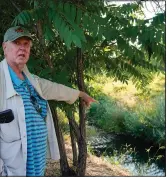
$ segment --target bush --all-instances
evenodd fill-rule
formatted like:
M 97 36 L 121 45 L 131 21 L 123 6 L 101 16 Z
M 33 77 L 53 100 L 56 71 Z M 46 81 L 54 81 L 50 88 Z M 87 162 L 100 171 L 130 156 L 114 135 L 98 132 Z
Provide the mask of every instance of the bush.
M 123 133 L 127 133 L 135 137 L 139 137 L 147 140 L 152 142 L 156 144 L 164 145 L 165 143 L 165 96 L 166 95 L 162 94 L 151 100 L 153 100 L 150 104 L 152 103 L 154 105 L 149 105 L 143 103 L 139 105 L 135 108 L 135 111 L 131 109 L 128 110 L 124 108 L 118 103 L 110 98 L 106 96 L 102 96 L 98 99 L 99 103 L 100 104 L 93 104 L 89 110 L 87 115 L 88 117 L 88 121 L 93 124 L 107 132 Z
M 91 108 L 89 110 L 87 115 L 89 123 L 92 123 L 100 128 L 101 128 L 108 132 L 115 132 L 119 133 L 124 131 L 124 111 L 120 108 L 116 102 L 110 98 L 106 96 L 102 96 L 98 99 L 99 103 L 92 104 Z
M 149 130 L 146 132 L 149 133 L 149 136 L 147 137 L 151 138 L 158 143 L 164 145 L 165 143 L 165 95 L 160 95 L 156 97 L 153 102 L 156 104 L 156 108 L 153 110 L 151 115 L 148 115 L 142 114 L 144 117 Z
M 130 112 L 126 113 L 125 119 L 125 123 L 124 124 L 126 128 L 127 132 L 134 136 L 138 137 L 142 137 L 148 140 L 158 144 L 163 145 L 165 144 L 165 98 L 164 94 L 162 94 L 153 99 L 152 103 L 154 104 L 154 107 L 148 109 L 146 105 L 144 105 L 144 104 L 137 107 L 138 111 L 136 112 Z

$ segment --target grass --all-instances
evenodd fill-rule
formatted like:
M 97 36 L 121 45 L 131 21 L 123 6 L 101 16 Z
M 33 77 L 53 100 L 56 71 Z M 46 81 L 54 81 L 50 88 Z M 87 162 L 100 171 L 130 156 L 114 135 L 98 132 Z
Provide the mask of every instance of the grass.
M 104 86 L 102 90 L 102 92 L 108 96 L 110 96 L 114 99 L 119 101 L 122 104 L 130 108 L 134 107 L 139 103 L 143 102 L 147 102 L 151 99 L 155 97 L 165 89 L 165 75 L 161 74 L 158 77 L 156 74 L 153 80 L 147 87 L 147 93 L 143 93 L 143 91 L 139 90 L 137 90 L 134 84 L 130 81 L 129 80 L 128 85 L 124 84 L 119 81 L 115 82 L 114 81 L 113 79 L 109 79 L 107 83 Z
M 145 92 L 136 89 L 130 80 L 128 85 L 124 84 L 120 82 L 114 82 L 113 79 L 109 79 L 107 83 L 102 87 L 102 93 L 98 96 L 99 104 L 93 104 L 88 112 L 88 120 L 100 128 L 108 132 L 123 133 L 127 133 L 136 137 L 141 137 L 148 140 L 152 141 L 156 144 L 164 145 L 165 139 L 165 94 L 164 96 L 165 90 L 165 77 L 162 73 L 159 76 L 155 75 L 154 79 L 150 84 L 146 86 Z M 96 87 L 96 83 L 91 85 Z

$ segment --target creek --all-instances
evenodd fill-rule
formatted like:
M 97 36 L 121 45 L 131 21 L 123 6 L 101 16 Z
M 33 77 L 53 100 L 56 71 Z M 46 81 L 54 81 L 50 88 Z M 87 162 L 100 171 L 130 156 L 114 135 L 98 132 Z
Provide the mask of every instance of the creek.
M 128 169 L 129 172 L 134 176 L 165 176 L 166 166 L 166 162 L 165 149 L 162 149 L 151 144 L 141 139 L 137 139 L 131 136 L 121 134 L 107 133 L 104 132 L 100 130 L 93 126 L 87 126 L 87 137 L 88 143 L 91 147 L 91 152 L 93 152 L 98 157 L 102 156 L 107 160 L 111 162 L 116 164 L 118 163 L 124 168 Z

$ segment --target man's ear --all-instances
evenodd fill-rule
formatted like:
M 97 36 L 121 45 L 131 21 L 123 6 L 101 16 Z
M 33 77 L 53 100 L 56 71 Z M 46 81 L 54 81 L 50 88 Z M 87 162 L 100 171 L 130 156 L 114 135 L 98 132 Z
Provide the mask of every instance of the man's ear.
M 4 41 L 2 44 L 3 50 L 7 49 L 6 48 L 6 43 Z
M 6 55 L 6 50 L 7 46 L 6 42 L 3 42 L 2 44 L 4 55 L 5 57 Z

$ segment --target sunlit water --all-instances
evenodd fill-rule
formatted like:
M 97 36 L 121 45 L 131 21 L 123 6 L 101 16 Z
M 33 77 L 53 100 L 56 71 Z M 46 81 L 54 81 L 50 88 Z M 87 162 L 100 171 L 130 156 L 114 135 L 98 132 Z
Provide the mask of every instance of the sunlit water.
M 102 155 L 106 157 L 104 158 L 112 163 L 119 163 L 120 164 L 131 172 L 133 176 L 165 176 L 165 170 L 166 166 L 165 159 L 165 150 L 163 149 L 159 149 L 159 151 L 157 147 L 152 146 L 142 140 L 136 139 L 130 136 L 121 135 L 109 134 L 102 132 L 93 127 L 93 130 L 97 131 L 92 134 L 90 133 L 87 138 L 88 138 L 88 144 L 90 144 L 93 149 L 93 151 L 97 156 L 101 156 Z M 88 130 L 92 130 L 92 127 L 88 126 Z M 150 148 L 150 151 L 145 151 Z M 157 159 L 157 157 L 159 157 L 162 159 Z

